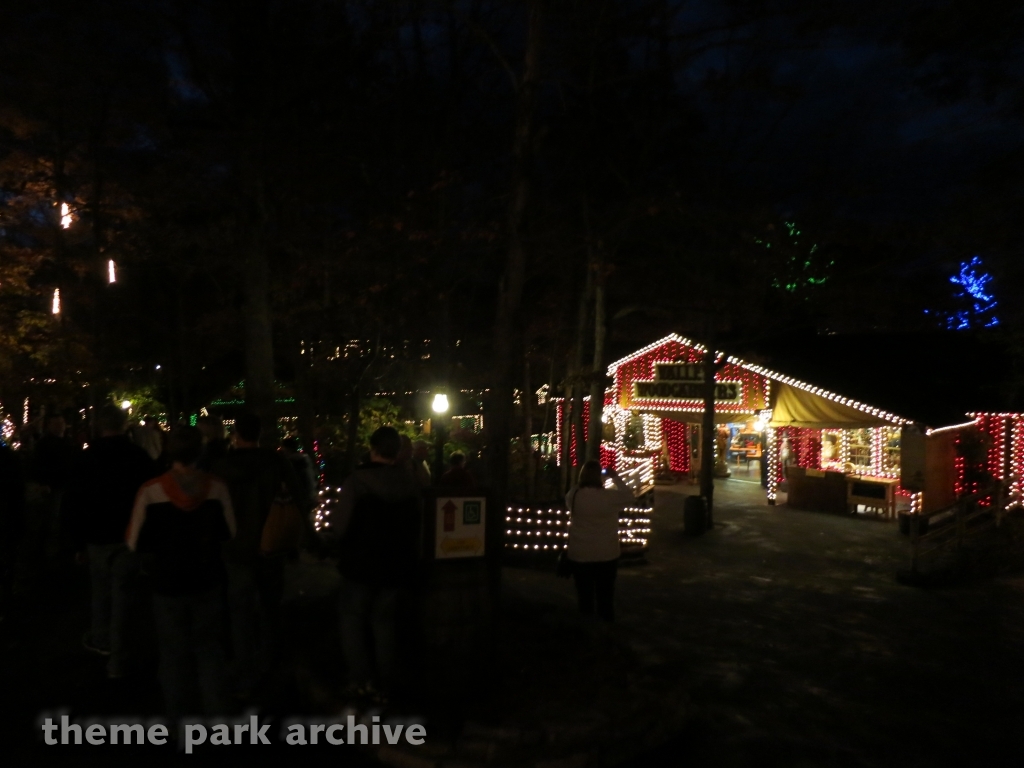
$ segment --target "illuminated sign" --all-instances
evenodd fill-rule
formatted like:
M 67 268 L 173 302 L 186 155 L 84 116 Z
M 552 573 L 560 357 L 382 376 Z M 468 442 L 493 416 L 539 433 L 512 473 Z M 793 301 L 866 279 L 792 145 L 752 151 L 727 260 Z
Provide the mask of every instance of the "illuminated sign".
M 649 399 L 691 401 L 704 401 L 704 365 L 699 363 L 684 363 L 664 362 L 654 364 L 654 380 L 637 380 L 633 382 L 633 396 L 637 399 Z M 715 385 L 715 401 L 725 403 L 741 403 L 743 395 L 742 383 L 738 381 L 717 381 Z

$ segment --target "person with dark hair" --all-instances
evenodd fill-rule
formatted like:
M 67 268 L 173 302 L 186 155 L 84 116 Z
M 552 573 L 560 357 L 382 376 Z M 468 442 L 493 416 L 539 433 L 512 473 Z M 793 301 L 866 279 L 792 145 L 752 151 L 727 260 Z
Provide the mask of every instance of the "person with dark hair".
M 204 715 L 222 715 L 228 710 L 224 677 L 225 653 L 222 644 L 225 620 L 223 594 L 226 578 L 221 547 L 235 534 L 235 523 L 229 491 L 223 482 L 196 468 L 202 449 L 202 435 L 195 427 L 179 426 L 172 431 L 166 447 L 172 469 L 143 485 L 137 496 L 127 534 L 128 548 L 150 558 L 149 570 L 152 581 L 154 613 L 159 647 L 159 676 L 165 700 L 166 714 L 173 719 L 193 710 L 194 688 L 199 687 Z
M 470 488 L 475 485 L 475 481 L 472 475 L 465 467 L 465 455 L 457 451 L 452 453 L 449 460 L 450 464 L 450 468 L 441 477 L 439 481 L 439 485 L 445 487 L 453 487 Z
M 67 422 L 61 413 L 55 412 L 44 416 L 44 434 L 37 440 L 31 459 L 31 470 L 30 479 L 37 485 L 43 513 L 47 518 L 45 522 L 46 529 L 51 535 L 55 532 L 63 495 L 67 487 L 77 455 L 75 447 L 67 435 Z
M 254 413 L 245 412 L 239 415 L 235 421 L 234 426 L 234 433 L 237 439 L 247 443 L 258 443 L 260 439 L 262 431 L 262 424 L 260 418 Z
M 136 424 L 130 427 L 128 431 L 131 441 L 143 449 L 155 462 L 161 462 L 164 449 L 164 433 L 156 420 L 149 418 L 142 424 Z
M 300 440 L 296 437 L 288 437 L 281 442 L 281 451 L 291 464 L 297 476 L 304 486 L 308 498 L 312 499 L 316 493 L 318 483 L 312 460 L 307 454 L 301 451 Z
M 95 420 L 96 436 L 77 461 L 65 500 L 64 510 L 76 549 L 87 551 L 91 586 L 91 626 L 82 642 L 88 650 L 108 656 L 108 676 L 119 677 L 126 673 L 125 640 L 134 559 L 127 550 L 124 538 L 137 492 L 144 483 L 158 474 L 156 464 L 143 449 L 132 443 L 125 433 L 127 413 L 116 405 L 108 404 L 98 410 Z
M 567 552 L 577 591 L 579 610 L 585 616 L 593 616 L 595 597 L 598 617 L 609 623 L 614 621 L 613 596 L 618 562 L 621 552 L 619 540 L 619 518 L 622 510 L 633 503 L 634 497 L 612 468 L 606 471 L 618 490 L 609 490 L 604 488 L 604 473 L 598 461 L 590 460 L 582 465 L 577 486 L 570 490 L 566 497 L 566 503 L 570 511 L 569 539 Z
M 18 455 L 7 445 L 0 440 L 0 619 L 4 614 L 8 605 L 13 582 L 14 564 L 24 525 L 25 493 L 25 481 Z
M 61 548 L 63 532 L 61 507 L 78 451 L 67 437 L 67 423 L 62 413 L 54 411 L 43 418 L 44 433 L 36 440 L 28 462 L 28 481 L 26 489 L 25 523 L 15 576 L 15 590 L 20 593 L 29 592 L 38 581 L 46 563 L 57 555 Z
M 244 699 L 249 698 L 270 671 L 276 651 L 280 609 L 283 593 L 285 552 L 265 553 L 260 550 L 263 529 L 275 500 L 291 500 L 306 519 L 311 500 L 289 461 L 282 453 L 260 446 L 262 427 L 259 417 L 251 413 L 242 413 L 236 418 L 233 429 L 234 448 L 213 464 L 212 471 L 228 485 L 238 528 L 237 536 L 224 548 L 228 578 L 228 601 L 232 648 L 232 683 L 235 694 Z
M 370 461 L 357 468 L 344 484 L 327 535 L 339 555 L 338 567 L 342 577 L 339 598 L 339 619 L 343 654 L 346 660 L 349 682 L 344 697 L 370 700 L 383 706 L 394 689 L 398 674 L 397 631 L 399 599 L 414 578 L 419 546 L 420 491 L 416 481 L 406 468 L 396 463 L 402 444 L 395 428 L 385 426 L 376 430 L 370 437 Z
M 196 425 L 203 436 L 203 452 L 199 462 L 200 470 L 209 471 L 228 452 L 229 442 L 225 435 L 225 430 L 223 422 L 218 416 L 206 415 L 198 417 Z

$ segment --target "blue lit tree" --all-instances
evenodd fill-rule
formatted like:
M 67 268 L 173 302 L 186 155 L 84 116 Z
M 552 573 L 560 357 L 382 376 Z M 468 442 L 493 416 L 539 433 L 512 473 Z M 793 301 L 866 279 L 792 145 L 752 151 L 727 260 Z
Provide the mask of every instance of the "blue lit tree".
M 984 327 L 989 328 L 1000 324 L 995 312 L 997 302 L 989 286 L 992 280 L 992 275 L 984 271 L 981 258 L 976 255 L 969 261 L 961 262 L 958 272 L 949 278 L 950 283 L 957 286 L 953 294 L 954 308 L 950 311 L 925 311 L 938 317 L 946 328 L 952 330 L 964 330 Z

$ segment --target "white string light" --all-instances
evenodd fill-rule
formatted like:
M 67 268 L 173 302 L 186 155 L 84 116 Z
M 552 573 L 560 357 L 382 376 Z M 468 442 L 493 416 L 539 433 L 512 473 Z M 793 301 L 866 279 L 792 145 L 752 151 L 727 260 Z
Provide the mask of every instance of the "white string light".
M 52 314 L 56 315 L 60 314 L 61 310 L 60 288 L 55 288 L 53 293 L 51 309 Z
M 928 429 L 924 432 L 926 436 L 931 436 L 936 434 L 940 434 L 945 432 L 958 430 L 978 425 L 979 418 L 975 418 L 971 421 L 962 423 L 933 429 Z M 975 414 L 969 414 L 971 416 L 975 416 Z M 999 414 L 1000 417 L 1004 415 Z

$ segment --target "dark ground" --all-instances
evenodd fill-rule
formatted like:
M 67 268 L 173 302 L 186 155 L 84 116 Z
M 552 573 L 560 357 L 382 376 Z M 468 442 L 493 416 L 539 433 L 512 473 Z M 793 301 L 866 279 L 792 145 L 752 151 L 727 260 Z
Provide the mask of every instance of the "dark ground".
M 715 531 L 696 539 L 681 536 L 683 486 L 658 490 L 651 546 L 645 561 L 623 565 L 617 587 L 618 624 L 610 632 L 576 617 L 571 583 L 554 577 L 552 563 L 505 567 L 495 668 L 469 672 L 482 691 L 467 700 L 463 728 L 447 730 L 453 719 L 423 703 L 429 735 L 427 747 L 378 755 L 384 763 L 417 767 L 485 764 L 581 768 L 586 765 L 837 766 L 995 765 L 1020 763 L 1024 667 L 1024 576 L 1002 576 L 935 591 L 901 586 L 894 575 L 909 563 L 907 545 L 894 524 L 766 507 L 757 483 L 734 479 L 718 485 Z M 67 566 L 53 572 L 45 584 L 1 623 L 4 763 L 59 765 L 141 763 L 153 766 L 287 757 L 294 764 L 365 764 L 368 756 L 345 748 L 240 748 L 200 750 L 188 758 L 161 747 L 44 747 L 36 742 L 38 713 L 67 706 L 74 717 L 156 714 L 160 699 L 148 665 L 134 682 L 109 682 L 103 676 L 103 661 L 80 648 L 87 617 L 86 571 Z M 289 659 L 266 694 L 265 716 L 337 713 L 342 666 L 336 649 L 330 564 L 306 559 L 292 568 L 286 626 Z

